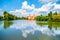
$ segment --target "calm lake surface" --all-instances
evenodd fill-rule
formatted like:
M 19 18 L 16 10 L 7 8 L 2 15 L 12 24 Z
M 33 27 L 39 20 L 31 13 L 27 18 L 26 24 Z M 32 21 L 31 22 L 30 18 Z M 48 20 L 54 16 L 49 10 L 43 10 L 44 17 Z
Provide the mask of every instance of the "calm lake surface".
M 0 40 L 60 40 L 60 22 L 47 22 L 49 23 L 46 22 L 44 23 L 45 22 L 41 22 L 43 23 L 39 22 L 32 20 L 17 20 L 13 21 L 0 21 Z

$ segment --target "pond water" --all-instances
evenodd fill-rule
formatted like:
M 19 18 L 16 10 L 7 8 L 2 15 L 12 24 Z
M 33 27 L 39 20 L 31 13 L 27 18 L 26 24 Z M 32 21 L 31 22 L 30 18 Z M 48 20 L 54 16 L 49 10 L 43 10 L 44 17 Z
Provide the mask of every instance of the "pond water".
M 60 22 L 47 22 L 49 23 L 45 22 L 41 22 L 43 23 L 32 20 L 15 20 L 13 21 L 0 21 L 0 40 L 60 40 Z

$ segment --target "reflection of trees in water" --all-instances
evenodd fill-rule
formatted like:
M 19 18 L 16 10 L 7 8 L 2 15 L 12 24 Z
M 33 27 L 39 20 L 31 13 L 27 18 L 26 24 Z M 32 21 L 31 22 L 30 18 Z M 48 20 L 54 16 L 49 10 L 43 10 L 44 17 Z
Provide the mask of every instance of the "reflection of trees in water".
M 48 25 L 49 30 L 50 29 L 55 28 L 56 29 L 60 27 L 60 22 L 49 22 Z
M 4 23 L 3 21 L 0 21 L 0 25 Z
M 41 26 L 41 27 L 48 24 L 49 23 L 43 22 L 38 22 L 37 20 L 37 25 Z
M 37 25 L 44 26 L 44 25 L 48 25 L 49 30 L 50 29 L 55 28 L 56 29 L 60 27 L 60 22 L 50 22 L 52 21 L 45 23 L 46 22 L 41 23 L 43 22 L 37 22 Z
M 48 22 L 48 28 L 51 29 L 52 29 L 52 22 L 50 22 L 52 21 Z
M 10 21 L 4 21 L 4 27 L 5 29 L 9 27 L 10 27 L 10 25 L 14 24 Z

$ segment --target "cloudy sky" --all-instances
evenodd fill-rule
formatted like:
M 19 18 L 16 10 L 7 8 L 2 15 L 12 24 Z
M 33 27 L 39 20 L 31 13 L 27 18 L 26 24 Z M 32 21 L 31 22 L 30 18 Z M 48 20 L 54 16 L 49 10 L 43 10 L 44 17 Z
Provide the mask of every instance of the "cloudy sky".
M 44 15 L 47 15 L 49 11 L 51 11 L 56 12 L 54 11 L 60 12 L 60 0 L 0 0 L 0 15 L 3 15 L 3 11 L 8 11 L 10 13 L 20 17 L 21 16 L 34 15 L 42 15 L 40 14 Z

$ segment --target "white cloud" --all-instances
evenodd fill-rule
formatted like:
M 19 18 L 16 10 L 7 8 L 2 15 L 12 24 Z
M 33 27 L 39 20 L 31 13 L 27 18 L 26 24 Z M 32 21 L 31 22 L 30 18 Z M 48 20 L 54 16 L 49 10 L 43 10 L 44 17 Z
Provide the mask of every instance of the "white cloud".
M 48 13 L 52 7 L 53 6 L 56 4 L 54 2 L 53 5 L 51 1 L 50 3 L 42 5 L 43 6 L 39 8 L 35 8 L 34 10 L 36 13 L 40 13 L 43 12 Z
M 35 7 L 35 5 L 34 4 L 30 5 L 32 6 L 28 5 L 27 1 L 24 1 L 22 4 L 22 5 L 21 9 L 16 10 L 18 9 L 14 10 L 16 11 L 10 11 L 10 13 L 14 13 L 13 14 L 18 16 L 18 15 L 22 16 L 26 16 L 30 14 L 30 12 L 27 12 L 27 10 L 30 11 L 34 9 Z
M 54 8 L 52 10 L 53 12 L 58 11 L 56 12 L 60 12 L 60 4 L 56 4 L 55 2 Z
M 50 7 L 54 4 L 51 3 L 50 3 L 43 5 L 40 9 L 39 7 L 39 11 L 45 11 L 45 12 L 49 11 Z
M 17 9 L 14 11 L 10 11 L 10 13 L 19 17 L 24 16 L 26 14 L 26 10 L 21 9 L 17 10 Z
M 32 6 L 28 5 L 27 1 L 23 1 L 25 2 L 22 2 L 22 6 L 21 9 L 17 9 L 14 11 L 10 11 L 10 13 L 11 13 L 18 16 L 22 16 L 35 15 L 40 15 L 40 14 L 45 12 L 46 13 L 47 13 L 52 10 L 58 9 L 60 9 L 60 5 L 59 5 L 55 3 L 50 2 L 41 6 L 40 8 L 35 8 L 35 5 L 34 4 L 30 5 Z M 54 8 L 52 9 L 51 8 L 54 6 Z M 32 11 L 31 12 L 31 10 L 32 10 Z M 45 14 L 44 13 L 44 15 L 45 15 Z
M 60 4 L 55 4 L 54 10 L 55 9 L 60 9 Z
M 28 5 L 27 1 L 24 1 L 22 4 L 22 9 L 29 9 L 30 10 L 35 8 L 34 4 L 30 5 L 32 6 Z
M 39 0 L 39 2 L 43 3 L 47 3 L 51 2 L 54 3 L 60 0 Z

